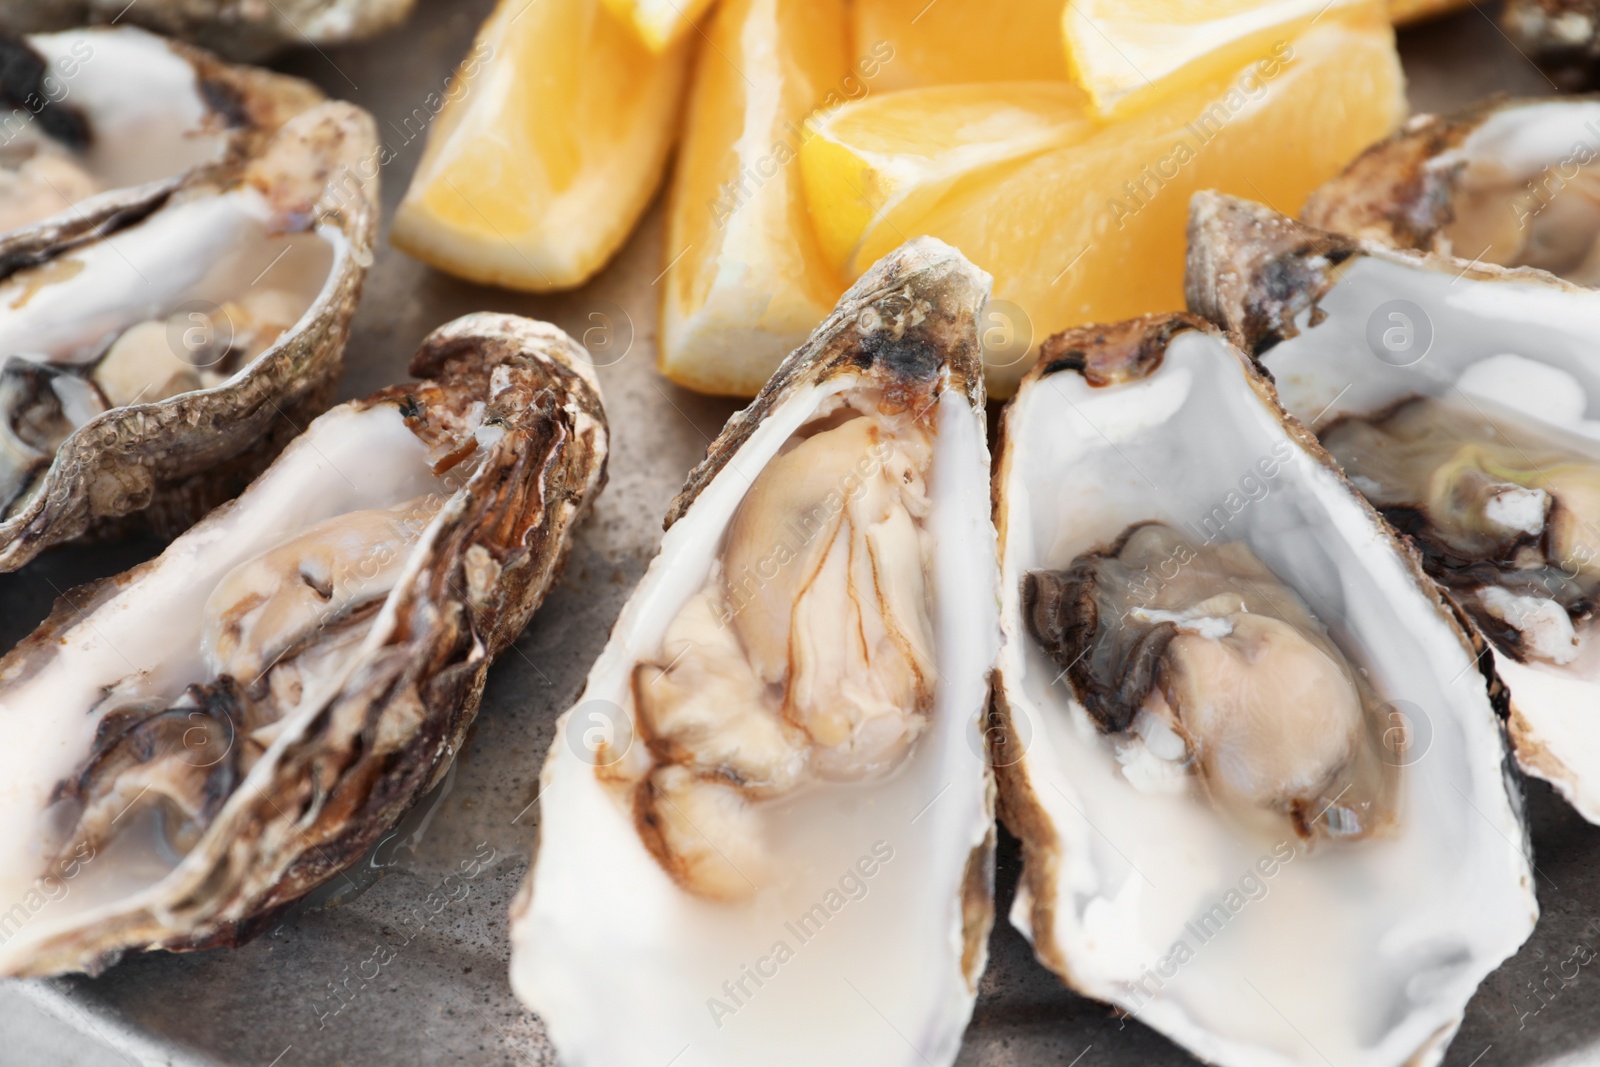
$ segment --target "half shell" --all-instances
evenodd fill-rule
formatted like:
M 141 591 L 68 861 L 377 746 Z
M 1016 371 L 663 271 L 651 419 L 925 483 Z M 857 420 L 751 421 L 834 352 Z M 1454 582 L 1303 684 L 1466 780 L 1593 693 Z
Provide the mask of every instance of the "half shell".
M 63 29 L 88 23 L 129 23 L 192 42 L 235 60 L 257 61 L 291 46 L 336 44 L 364 39 L 403 23 L 417 0 L 269 0 L 265 4 L 247 0 L 139 0 L 132 4 L 120 4 L 115 0 L 9 0 L 0 11 L 0 31 L 14 34 Z
M 1476 265 L 1438 255 L 1397 251 L 1297 224 L 1259 205 L 1204 193 L 1192 204 L 1189 287 L 1190 304 L 1226 328 L 1276 378 L 1285 406 L 1319 436 L 1350 420 L 1380 419 L 1418 397 L 1465 415 L 1478 442 L 1458 441 L 1463 447 L 1496 446 L 1531 460 L 1528 490 L 1560 498 L 1556 469 L 1527 443 L 1528 435 L 1558 439 L 1577 467 L 1593 470 L 1600 461 L 1594 420 L 1600 397 L 1600 366 L 1595 359 L 1594 323 L 1600 320 L 1600 292 L 1562 282 L 1543 271 Z M 1533 627 L 1490 626 L 1496 671 L 1510 691 L 1509 732 L 1523 770 L 1551 782 L 1589 821 L 1600 821 L 1600 724 L 1593 712 L 1600 695 L 1600 672 L 1588 654 L 1596 637 L 1592 619 L 1581 603 L 1573 604 L 1568 634 L 1575 654 L 1563 665 L 1530 656 L 1523 639 L 1536 639 Z M 1412 523 L 1412 532 L 1427 553 L 1431 573 L 1449 584 L 1465 609 L 1491 624 L 1484 597 L 1462 579 L 1469 576 L 1436 549 L 1430 524 Z M 1531 553 L 1554 547 L 1541 504 L 1528 543 L 1503 560 L 1484 560 L 1500 577 L 1487 585 L 1503 586 L 1522 569 L 1540 577 Z M 1560 599 L 1554 590 L 1522 604 L 1519 613 L 1532 620 Z M 1591 531 L 1580 539 L 1600 544 Z
M 1537 917 L 1517 789 L 1473 641 L 1407 550 L 1340 475 L 1313 439 L 1277 406 L 1271 384 L 1213 330 L 1181 314 L 1073 330 L 1050 340 L 1005 413 L 994 489 L 1001 551 L 1002 631 L 994 710 L 1001 819 L 1024 842 L 1025 872 L 1010 916 L 1043 961 L 1077 991 L 1113 1004 L 1216 1065 L 1436 1064 L 1478 983 L 1528 937 Z M 1120 618 L 1091 610 L 1088 630 L 1121 642 L 1117 629 L 1153 625 L 1133 647 L 1117 700 L 1131 700 L 1136 718 L 1117 727 L 1096 719 L 1072 662 L 1037 636 L 1055 609 L 1036 597 L 1039 578 L 1126 559 L 1135 533 L 1166 529 L 1173 550 L 1124 575 L 1133 607 Z M 1243 628 L 1282 619 L 1324 652 L 1310 653 L 1386 703 L 1336 736 L 1331 689 L 1295 690 L 1305 672 L 1275 669 L 1282 642 L 1253 642 Z M 1365 758 L 1398 787 L 1385 820 L 1344 835 Z M 1302 772 L 1336 741 L 1341 745 L 1311 783 L 1330 798 L 1303 817 L 1275 799 L 1303 786 Z M 1261 796 L 1246 803 L 1218 784 L 1255 775 Z M 1185 657 L 1208 703 L 1184 704 L 1195 685 L 1175 656 Z M 1237 610 L 1240 599 L 1266 604 L 1265 616 Z M 1075 655 L 1101 661 L 1104 647 L 1087 643 Z M 1218 560 L 1237 576 L 1218 586 Z
M 609 1067 L 729 1064 L 950 1065 L 973 1005 L 992 915 L 992 789 L 981 728 L 996 627 L 978 319 L 990 280 L 949 247 L 926 237 L 901 247 L 866 273 L 746 410 L 732 418 L 672 507 L 662 548 L 624 610 L 578 704 L 561 719 L 540 780 L 540 838 L 535 865 L 512 911 L 512 986 L 543 1019 L 565 1063 Z
M 1310 225 L 1404 248 L 1453 255 L 1483 263 L 1537 267 L 1582 284 L 1600 284 L 1600 99 L 1536 99 L 1494 102 L 1451 116 L 1418 115 L 1398 134 L 1369 148 L 1340 175 L 1315 191 L 1301 214 Z
M 244 494 L 177 539 L 159 558 L 66 598 L 43 625 L 0 663 L 0 721 L 8 737 L 0 798 L 0 974 L 40 974 L 102 967 L 125 949 L 200 947 L 238 942 L 274 913 L 353 862 L 445 772 L 473 719 L 489 664 L 519 633 L 557 575 L 573 529 L 604 482 L 607 434 L 600 397 L 583 350 L 553 326 L 481 313 L 450 323 L 426 339 L 411 368 L 429 380 L 389 388 L 319 417 Z
M 69 222 L 47 221 L 4 239 L 13 264 L 0 286 L 0 571 L 17 568 L 51 545 L 86 534 L 113 534 L 137 522 L 169 537 L 236 492 L 331 398 L 350 321 L 371 257 L 377 222 L 375 131 L 370 115 L 347 103 L 319 103 L 286 118 L 279 110 L 311 99 L 292 87 L 242 107 L 252 118 L 218 141 L 221 157 L 127 193 L 111 192 L 87 232 Z M 122 48 L 164 53 L 165 44 L 134 30 L 84 36 L 98 42 L 97 58 L 109 65 Z M 208 99 L 227 95 L 186 65 L 188 83 Z M 234 89 L 247 89 L 252 79 L 240 74 Z M 263 77 L 268 91 L 283 81 Z

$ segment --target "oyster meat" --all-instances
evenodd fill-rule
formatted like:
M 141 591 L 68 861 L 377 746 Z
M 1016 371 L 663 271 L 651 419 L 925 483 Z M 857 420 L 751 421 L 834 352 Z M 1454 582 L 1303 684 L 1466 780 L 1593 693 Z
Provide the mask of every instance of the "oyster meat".
M 17 568 L 54 543 L 138 522 L 170 536 L 240 490 L 305 422 L 330 402 L 348 327 L 369 264 L 376 227 L 376 177 L 364 166 L 377 140 L 370 116 L 349 104 L 327 101 L 297 113 L 258 140 L 254 156 L 229 152 L 224 162 L 194 170 L 134 217 L 118 216 L 89 233 L 61 238 L 0 279 L 0 571 Z
M 0 807 L 0 973 L 14 975 L 98 969 L 128 949 L 201 947 L 239 942 L 264 919 L 357 860 L 446 770 L 472 721 L 489 663 L 519 634 L 559 570 L 574 527 L 604 482 L 608 436 L 600 396 L 583 350 L 553 326 L 481 313 L 444 326 L 426 339 L 411 368 L 427 378 L 340 406 L 317 419 L 239 499 L 219 509 L 145 565 L 67 596 L 38 630 L 0 662 L 0 721 L 8 735 Z
M 197 44 L 235 60 L 257 61 L 292 46 L 337 44 L 361 40 L 402 24 L 409 16 L 417 0 L 270 0 L 262 4 L 249 0 L 139 0 L 135 3 L 120 3 L 116 0 L 7 0 L 0 8 L 0 32 L 14 34 L 63 29 L 88 23 L 133 24 Z
M 1477 262 L 1545 270 L 1581 285 L 1600 285 L 1600 100 L 1496 100 L 1453 117 L 1417 116 L 1397 135 L 1368 149 L 1341 174 L 1313 193 L 1301 215 L 1308 224 L 1400 247 L 1454 255 Z
M 1294 223 L 1257 204 L 1209 195 L 1196 198 L 1191 225 L 1190 304 L 1226 327 L 1276 377 L 1285 406 L 1316 432 L 1359 487 L 1418 548 L 1428 571 L 1476 622 L 1493 645 L 1495 669 L 1510 691 L 1509 732 L 1524 770 L 1552 782 L 1590 821 L 1600 821 L 1600 638 L 1594 619 L 1600 545 L 1600 381 L 1593 326 L 1600 318 L 1600 293 L 1560 281 L 1545 272 L 1469 263 L 1435 253 L 1399 251 Z
M 46 257 L 68 242 L 89 237 L 147 214 L 179 186 L 258 154 L 265 139 L 291 117 L 323 101 L 320 93 L 309 84 L 265 70 L 226 64 L 205 52 L 126 26 L 0 38 L 0 269 L 6 273 Z
M 1002 645 L 997 662 L 992 732 L 1002 820 L 1022 842 L 1025 867 L 1011 915 L 1042 961 L 1079 992 L 1109 1002 L 1214 1064 L 1379 1067 L 1438 1063 L 1477 985 L 1530 935 L 1537 917 L 1518 791 L 1506 776 L 1506 742 L 1473 639 L 1401 542 L 1348 484 L 1313 439 L 1277 406 L 1271 385 L 1211 327 L 1188 315 L 1167 315 L 1069 331 L 1050 340 L 1004 415 L 994 489 L 1001 550 Z
M 561 720 L 541 777 L 539 843 L 534 869 L 513 908 L 512 987 L 542 1017 L 565 1063 L 656 1066 L 683 1050 L 678 1064 L 950 1064 L 955 1058 L 985 959 L 992 901 L 992 799 L 981 724 L 996 633 L 978 318 L 990 280 L 946 245 L 923 238 L 899 248 L 864 276 L 745 411 L 733 417 L 672 507 L 661 551 L 623 612 L 578 704 Z
M 1501 14 L 1501 23 L 1507 35 L 1522 54 L 1532 57 L 1553 76 L 1564 90 L 1594 90 L 1600 83 L 1600 17 L 1600 0 L 1507 0 Z

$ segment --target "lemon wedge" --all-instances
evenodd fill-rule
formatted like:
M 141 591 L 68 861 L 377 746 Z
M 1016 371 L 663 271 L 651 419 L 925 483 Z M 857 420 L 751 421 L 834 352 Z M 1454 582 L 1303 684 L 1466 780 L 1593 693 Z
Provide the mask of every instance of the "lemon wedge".
M 896 220 L 915 220 L 960 187 L 979 182 L 999 168 L 1051 149 L 1083 141 L 1099 128 L 1084 113 L 1085 94 L 1067 83 L 1035 82 L 945 86 L 883 94 L 813 117 L 807 125 L 810 136 L 801 157 L 806 196 L 824 252 L 833 270 L 853 278 L 888 251 L 916 234 L 904 231 Z
M 659 53 L 664 51 L 678 40 L 711 6 L 714 0 L 605 0 L 607 7 L 619 18 L 630 24 L 639 37 L 651 51 Z
M 930 113 L 961 114 L 951 97 L 967 94 L 978 111 L 997 87 L 975 86 L 914 90 L 848 104 L 824 125 L 834 137 L 814 136 L 801 155 L 810 207 L 827 248 L 849 250 L 842 269 L 847 280 L 906 237 L 929 234 L 952 244 L 995 277 L 995 297 L 1007 310 L 1009 328 L 1031 337 L 1031 343 L 1002 345 L 987 357 L 991 395 L 1011 394 L 1040 340 L 1069 326 L 1182 308 L 1187 204 L 1195 190 L 1217 189 L 1269 204 L 1295 215 L 1306 197 L 1370 143 L 1390 133 L 1405 116 L 1403 81 L 1386 10 L 1366 3 L 1317 20 L 1261 58 L 1174 94 L 1121 122 L 1073 121 L 1064 102 L 1017 95 L 1008 105 L 1032 108 L 1033 122 L 1008 120 L 1013 129 L 1055 129 L 1062 143 L 1040 150 L 1023 135 L 1005 166 L 990 162 L 1008 149 L 994 144 L 970 155 L 973 170 L 951 177 L 949 160 L 972 145 L 927 125 Z M 943 194 L 893 199 L 908 174 L 938 173 Z M 866 212 L 839 189 L 891 189 L 873 199 L 877 212 Z
M 884 69 L 876 88 L 883 90 L 984 81 L 1064 80 L 1068 73 L 1060 33 L 1063 0 L 856 0 L 852 7 L 853 46 L 855 56 L 877 55 Z
M 849 61 L 844 0 L 726 0 L 711 19 L 708 46 L 699 53 L 690 99 L 687 128 L 675 176 L 667 230 L 659 367 L 673 381 L 704 392 L 754 395 L 781 361 L 830 312 L 844 284 L 827 264 L 807 218 L 798 158 L 807 135 L 804 119 L 816 109 L 840 106 L 854 86 L 860 94 L 876 68 Z
M 678 127 L 677 114 L 687 70 L 687 41 L 659 55 L 650 52 L 627 26 L 596 0 L 503 0 L 482 29 L 469 62 L 477 67 L 472 77 L 457 76 L 462 90 L 441 109 L 416 173 L 396 215 L 391 239 L 398 248 L 436 267 L 472 281 L 532 291 L 572 288 L 591 278 L 627 238 L 659 182 Z
M 1091 110 L 1103 119 L 1123 116 L 1186 87 L 1204 83 L 1240 67 L 1256 56 L 1268 56 L 1274 48 L 1338 7 L 1339 0 L 1068 0 L 1062 14 L 1062 29 L 1071 78 L 1089 94 Z

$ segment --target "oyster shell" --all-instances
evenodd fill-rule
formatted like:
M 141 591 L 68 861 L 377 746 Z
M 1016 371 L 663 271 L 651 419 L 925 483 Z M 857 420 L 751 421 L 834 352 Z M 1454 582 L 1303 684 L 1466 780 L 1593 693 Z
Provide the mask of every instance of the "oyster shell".
M 86 533 L 109 534 L 136 522 L 170 536 L 240 489 L 331 397 L 348 328 L 370 260 L 377 221 L 375 169 L 367 167 L 376 139 L 371 116 L 349 104 L 328 101 L 296 113 L 271 132 L 237 139 L 219 163 L 202 165 L 132 213 L 115 214 L 81 234 L 47 223 L 14 236 L 17 242 L 53 240 L 26 255 L 35 265 L 12 269 L 0 285 L 0 570 L 16 569 L 48 546 Z
M 1600 822 L 1600 724 L 1592 713 L 1600 693 L 1592 559 L 1600 554 L 1600 517 L 1593 504 L 1600 489 L 1600 439 L 1592 412 L 1600 392 L 1593 324 L 1600 319 L 1600 292 L 1562 282 L 1541 271 L 1472 264 L 1434 254 L 1398 251 L 1294 223 L 1259 205 L 1207 194 L 1195 199 L 1190 229 L 1190 305 L 1223 325 L 1276 377 L 1285 407 L 1325 440 L 1358 485 L 1419 547 L 1428 570 L 1478 623 L 1493 645 L 1495 670 L 1509 690 L 1509 733 L 1523 770 L 1551 782 L 1588 820 Z
M 21 38 L 0 37 L 0 98 L 7 112 L 0 121 L 0 272 L 7 273 L 45 258 L 69 242 L 118 227 L 149 212 L 181 184 L 259 154 L 263 141 L 289 118 L 323 101 L 322 95 L 307 83 L 268 71 L 222 63 L 209 54 L 134 28 L 76 30 Z
M 541 776 L 539 845 L 535 865 L 512 910 L 512 986 L 543 1019 L 566 1064 L 747 1064 L 951 1064 L 971 1010 L 992 916 L 992 793 L 981 726 L 995 635 L 979 315 L 990 280 L 947 245 L 924 237 L 901 247 L 864 275 L 747 409 L 732 418 L 672 506 L 662 549 L 623 612 L 578 704 L 561 719 Z
M 64 29 L 89 23 L 133 24 L 194 43 L 235 60 L 258 61 L 291 46 L 335 44 L 361 40 L 404 23 L 417 0 L 270 0 L 266 4 L 247 0 L 138 0 L 133 4 L 107 0 L 8 0 L 0 9 L 0 32 L 15 34 Z
M 411 364 L 426 381 L 391 387 L 320 416 L 243 495 L 180 537 L 157 559 L 65 598 L 48 620 L 0 663 L 0 721 L 9 736 L 0 800 L 0 973 L 16 975 L 99 968 L 126 949 L 199 947 L 238 942 L 262 919 L 354 862 L 447 768 L 474 716 L 488 665 L 521 631 L 558 572 L 573 529 L 604 482 L 608 436 L 600 396 L 582 349 L 554 327 L 508 316 L 477 314 L 435 330 Z
M 1272 388 L 1213 328 L 1179 314 L 1070 331 L 1050 340 L 1004 415 L 995 489 L 1001 555 L 1002 641 L 995 678 L 994 749 L 1002 821 L 1023 841 L 1025 869 L 1010 919 L 1032 942 L 1039 959 L 1079 992 L 1112 1003 L 1215 1065 L 1349 1064 L 1374 1067 L 1437 1063 L 1478 983 L 1529 936 L 1537 916 L 1518 791 L 1506 774 L 1505 739 L 1477 662 L 1478 648 L 1404 546 L 1342 478 L 1315 441 L 1276 405 Z
M 1501 23 L 1507 35 L 1523 54 L 1532 57 L 1567 90 L 1595 89 L 1600 68 L 1600 4 L 1593 0 L 1507 0 L 1501 14 Z
M 1417 116 L 1398 134 L 1369 148 L 1341 174 L 1314 192 L 1301 214 L 1312 226 L 1380 241 L 1395 247 L 1455 255 L 1481 263 L 1535 267 L 1580 284 L 1600 285 L 1600 99 L 1498 100 L 1453 116 Z

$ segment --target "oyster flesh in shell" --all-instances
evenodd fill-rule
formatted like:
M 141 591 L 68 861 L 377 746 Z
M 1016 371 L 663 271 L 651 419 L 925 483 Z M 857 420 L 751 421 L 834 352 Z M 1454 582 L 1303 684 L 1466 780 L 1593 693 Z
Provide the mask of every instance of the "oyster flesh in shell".
M 561 719 L 541 776 L 539 844 L 534 867 L 512 910 L 512 987 L 543 1019 L 564 1063 L 656 1067 L 682 1050 L 678 1065 L 947 1065 L 954 1061 L 984 963 L 992 912 L 992 793 L 981 726 L 996 634 L 981 355 L 976 326 L 990 280 L 947 245 L 925 237 L 898 248 L 863 276 L 746 410 L 732 418 L 673 505 L 661 550 L 624 610 L 578 704 Z
M 88 23 L 132 24 L 198 44 L 233 60 L 259 61 L 287 47 L 329 45 L 361 40 L 404 23 L 417 0 L 268 0 L 264 4 L 248 0 L 106 0 L 7 0 L 0 8 L 0 32 L 14 34 L 63 29 Z
M 572 530 L 604 482 L 607 434 L 600 397 L 583 350 L 553 326 L 481 313 L 450 323 L 426 339 L 411 368 L 427 380 L 392 387 L 321 415 L 239 499 L 219 509 L 145 565 L 75 592 L 0 664 L 0 722 L 10 739 L 0 782 L 0 974 L 17 975 L 99 969 L 125 949 L 201 947 L 237 943 L 273 913 L 357 860 L 446 770 L 473 719 L 488 665 L 522 630 L 561 566 Z
M 257 154 L 197 173 L 136 222 L 55 246 L 37 263 L 0 278 L 0 571 L 15 569 L 51 545 L 89 532 L 106 536 L 136 522 L 170 536 L 243 488 L 295 432 L 330 402 L 351 317 L 372 255 L 377 219 L 375 177 L 364 166 L 376 142 L 371 116 L 349 104 L 328 101 L 294 115 L 267 138 Z
M 1566 90 L 1591 90 L 1600 85 L 1600 0 L 1507 0 L 1501 13 L 1501 23 L 1506 34 L 1523 55 L 1532 57 Z
M 1537 917 L 1519 795 L 1506 775 L 1506 744 L 1473 640 L 1402 542 L 1347 483 L 1315 441 L 1277 406 L 1271 385 L 1212 328 L 1187 315 L 1167 315 L 1069 331 L 1050 340 L 1004 416 L 994 492 L 1001 550 L 1002 640 L 994 686 L 994 753 L 1002 820 L 1022 842 L 1025 867 L 1011 916 L 1043 962 L 1079 992 L 1111 1003 L 1212 1063 L 1232 1067 L 1336 1064 L 1365 1067 L 1437 1063 L 1477 985 L 1529 936 Z
M 1595 619 L 1600 575 L 1600 365 L 1596 363 L 1594 323 L 1600 320 L 1600 292 L 1565 283 L 1543 272 L 1473 264 L 1435 254 L 1398 251 L 1299 225 L 1259 205 L 1207 194 L 1196 198 L 1191 219 L 1189 293 L 1190 305 L 1224 326 L 1275 376 L 1284 405 L 1321 438 L 1361 491 L 1418 547 L 1429 574 L 1444 586 L 1493 644 L 1495 669 L 1509 690 L 1509 733 L 1523 769 L 1551 782 L 1592 822 L 1600 822 L 1600 639 Z
M 68 241 L 92 235 L 148 213 L 182 183 L 258 154 L 263 141 L 289 118 L 322 101 L 321 93 L 307 83 L 268 71 L 222 63 L 209 54 L 136 29 L 82 29 L 20 38 L 0 36 L 0 270 L 7 272 L 40 259 Z
M 1600 285 L 1600 99 L 1535 99 L 1492 102 L 1455 116 L 1417 116 L 1397 135 L 1373 146 L 1310 197 L 1301 215 L 1315 227 L 1372 239 L 1397 247 L 1453 255 L 1480 263 L 1539 268 L 1581 285 Z

